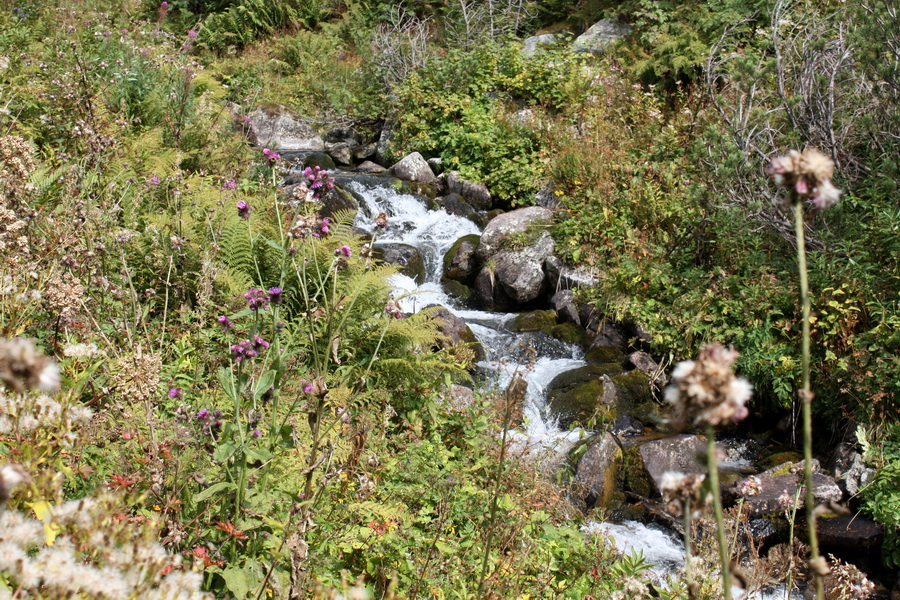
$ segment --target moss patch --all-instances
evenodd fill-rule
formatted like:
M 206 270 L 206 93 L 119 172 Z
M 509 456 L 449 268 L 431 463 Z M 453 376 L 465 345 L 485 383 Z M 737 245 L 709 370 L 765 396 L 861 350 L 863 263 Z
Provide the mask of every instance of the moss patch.
M 642 459 L 636 447 L 628 448 L 624 453 L 622 468 L 619 474 L 621 487 L 625 490 L 630 491 L 642 497 L 647 498 L 651 497 L 653 489 L 653 485 L 649 474 L 644 467 Z
M 565 323 L 552 326 L 549 332 L 551 336 L 564 342 L 572 344 L 577 344 L 581 342 L 584 335 L 584 331 L 573 323 Z
M 613 347 L 603 347 L 599 346 L 588 349 L 585 354 L 585 360 L 590 363 L 594 364 L 615 363 L 624 364 L 626 357 L 624 353 L 620 349 Z
M 511 329 L 516 332 L 544 331 L 548 333 L 556 325 L 557 319 L 556 313 L 551 310 L 546 310 L 542 311 L 534 311 L 520 314 L 514 320 Z

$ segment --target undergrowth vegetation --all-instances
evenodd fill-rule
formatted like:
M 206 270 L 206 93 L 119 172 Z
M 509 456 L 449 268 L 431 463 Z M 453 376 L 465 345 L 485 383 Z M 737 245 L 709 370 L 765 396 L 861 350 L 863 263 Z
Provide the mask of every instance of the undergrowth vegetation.
M 395 270 L 370 258 L 372 243 L 352 233 L 352 214 L 318 217 L 319 191 L 332 185 L 326 173 L 307 174 L 322 185 L 285 198 L 274 162 L 246 144 L 245 115 L 262 102 L 282 102 L 320 124 L 338 120 L 374 130 L 391 122 L 394 159 L 415 150 L 487 188 L 507 209 L 542 202 L 558 209 L 557 251 L 602 275 L 582 297 L 611 317 L 641 325 L 658 355 L 689 357 L 710 340 L 728 341 L 742 350 L 737 365 L 772 412 L 791 408 L 800 379 L 800 330 L 791 224 L 762 170 L 772 156 L 791 147 L 816 146 L 835 159 L 842 203 L 807 223 L 813 318 L 813 384 L 817 422 L 861 424 L 881 473 L 863 493 L 867 509 L 888 527 L 887 563 L 898 563 L 897 400 L 900 396 L 900 216 L 897 206 L 897 15 L 878 2 L 788 6 L 781 2 L 495 2 L 477 17 L 448 2 L 197 0 L 73 3 L 20 0 L 0 12 L 0 336 L 29 338 L 60 363 L 62 390 L 49 422 L 24 428 L 22 414 L 47 401 L 4 380 L 0 455 L 26 469 L 0 526 L 19 514 L 32 536 L 16 551 L 32 560 L 58 537 L 77 560 L 96 569 L 127 567 L 78 528 L 98 527 L 110 547 L 145 546 L 142 575 L 125 595 L 87 590 L 102 598 L 183 591 L 239 598 L 329 597 L 335 590 L 388 597 L 603 598 L 624 590 L 646 566 L 582 532 L 563 493 L 522 459 L 503 461 L 497 443 L 503 392 L 459 408 L 446 395 L 450 383 L 466 378 L 470 350 L 437 349 L 440 334 L 428 310 L 406 317 L 397 308 L 386 280 Z M 603 57 L 569 52 L 567 35 L 526 59 L 517 36 L 615 16 L 632 24 L 632 33 Z M 1 564 L 0 591 L 21 595 L 41 587 L 9 561 Z M 71 514 L 82 499 L 97 510 L 84 527 Z M 33 597 L 66 597 L 72 591 L 46 587 Z M 671 598 L 688 594 L 674 582 Z

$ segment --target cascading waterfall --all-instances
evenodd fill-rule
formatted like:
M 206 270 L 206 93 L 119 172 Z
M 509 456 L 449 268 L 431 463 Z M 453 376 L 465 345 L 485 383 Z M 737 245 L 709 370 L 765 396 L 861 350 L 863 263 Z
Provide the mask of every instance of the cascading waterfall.
M 512 430 L 509 437 L 513 451 L 541 459 L 549 468 L 561 462 L 575 443 L 590 434 L 582 429 L 562 430 L 547 410 L 546 387 L 557 375 L 586 364 L 581 346 L 564 343 L 539 332 L 517 333 L 509 329 L 515 314 L 472 310 L 461 307 L 442 290 L 443 256 L 460 237 L 481 233 L 480 228 L 468 219 L 450 214 L 440 209 L 428 209 L 421 199 L 366 178 L 343 182 L 362 201 L 354 225 L 371 233 L 375 230 L 374 217 L 384 211 L 390 220 L 387 229 L 378 233 L 376 244 L 400 243 L 415 247 L 422 255 L 425 266 L 425 281 L 420 285 L 410 277 L 398 274 L 390 280 L 396 299 L 405 312 L 417 312 L 430 305 L 440 304 L 465 321 L 485 349 L 486 359 L 477 365 L 483 376 L 482 390 L 503 390 L 518 376 L 526 381 L 527 389 L 523 403 L 524 431 Z M 640 552 L 652 568 L 654 579 L 660 582 L 684 568 L 684 552 L 682 542 L 661 526 L 633 521 L 619 523 L 589 523 L 583 528 L 586 532 L 603 534 L 612 540 L 622 552 Z M 785 589 L 777 588 L 749 596 L 755 600 L 785 599 Z M 529 356 L 532 348 L 537 356 Z

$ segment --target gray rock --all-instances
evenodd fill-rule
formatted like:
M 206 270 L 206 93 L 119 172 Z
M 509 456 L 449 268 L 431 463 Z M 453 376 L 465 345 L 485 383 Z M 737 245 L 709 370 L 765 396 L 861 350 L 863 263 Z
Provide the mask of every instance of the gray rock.
M 249 114 L 249 134 L 251 142 L 261 148 L 269 148 L 283 152 L 304 152 L 323 151 L 325 146 L 323 139 L 311 125 L 303 121 L 301 117 L 283 105 L 263 105 Z
M 636 368 L 647 375 L 652 381 L 655 386 L 659 389 L 665 386 L 667 382 L 667 378 L 660 368 L 659 364 L 648 354 L 642 351 L 636 351 L 628 356 L 628 361 Z
M 478 264 L 475 255 L 475 250 L 478 244 L 479 236 L 474 234 L 460 238 L 454 243 L 445 255 L 443 263 L 445 277 L 468 285 L 473 282 L 478 272 L 477 270 Z
M 848 494 L 855 495 L 864 487 L 874 480 L 876 473 L 875 469 L 867 466 L 859 453 L 854 453 L 851 463 L 845 471 L 835 475 L 839 482 L 843 484 Z
M 486 266 L 481 268 L 477 276 L 473 285 L 473 299 L 477 305 L 486 310 L 506 311 L 511 310 L 515 307 L 515 302 L 506 295 L 502 286 L 499 285 L 492 269 Z
M 502 249 L 504 242 L 508 242 L 510 237 L 520 235 L 526 236 L 531 235 L 537 236 L 540 231 L 545 229 L 552 223 L 553 213 L 549 209 L 538 207 L 527 207 L 499 215 L 490 221 L 483 232 L 477 253 L 481 260 L 488 260 Z
M 543 232 L 537 242 L 521 250 L 515 251 L 502 251 L 492 256 L 495 264 L 494 273 L 495 278 L 507 296 L 517 304 L 522 304 L 532 301 L 540 296 L 544 288 L 545 274 L 543 270 L 543 264 L 546 257 L 553 251 L 554 242 L 549 233 Z M 477 248 L 481 249 L 484 239 L 484 233 Z
M 325 142 L 333 144 L 340 143 L 344 143 L 351 147 L 359 146 L 360 142 L 360 138 L 351 127 L 337 126 L 328 130 L 324 136 Z
M 419 182 L 429 184 L 436 184 L 438 180 L 421 154 L 417 152 L 413 152 L 402 159 L 394 165 L 391 169 L 392 174 L 401 180 Z
M 820 544 L 826 548 L 854 552 L 881 547 L 884 537 L 884 530 L 881 525 L 862 514 L 855 514 L 832 517 L 822 517 L 817 520 L 817 531 Z
M 428 158 L 427 163 L 434 173 L 440 173 L 442 168 L 442 159 L 443 158 L 439 157 Z
M 558 198 L 554 192 L 554 187 L 552 182 L 549 182 L 542 187 L 534 196 L 534 203 L 535 205 L 551 209 L 557 209 L 559 206 L 559 202 Z
M 467 203 L 465 201 L 458 193 L 450 193 L 438 201 L 438 205 L 442 208 L 449 214 L 466 218 L 473 216 L 476 212 L 474 208 Z
M 573 41 L 572 50 L 576 52 L 588 52 L 594 54 L 602 54 L 607 47 L 630 32 L 631 27 L 627 24 L 619 22 L 613 19 L 603 19 L 593 25 L 583 34 L 578 37 Z
M 469 346 L 475 351 L 476 356 L 475 360 L 481 360 L 485 357 L 485 352 L 482 346 L 472 331 L 464 320 L 454 314 L 444 307 L 439 307 L 430 313 L 431 318 L 439 322 L 438 330 L 444 337 L 438 341 L 438 348 L 446 348 L 462 344 Z
M 661 496 L 661 486 L 664 472 L 673 471 L 689 474 L 705 472 L 705 468 L 697 458 L 706 448 L 706 439 L 696 435 L 681 434 L 673 436 L 649 441 L 638 446 L 637 453 L 651 481 L 651 493 L 657 497 Z
M 617 473 L 622 463 L 623 455 L 621 450 L 614 437 L 608 433 L 603 433 L 593 438 L 588 442 L 589 446 L 579 460 L 576 468 L 574 480 L 583 491 L 583 499 L 588 507 L 598 506 L 609 507 L 613 501 L 613 496 L 617 489 Z
M 337 142 L 339 143 L 326 144 L 326 150 L 329 156 L 330 156 L 338 163 L 344 165 L 350 165 L 353 159 L 350 147 L 346 142 Z
M 760 492 L 755 495 L 748 495 L 744 497 L 744 503 L 750 516 L 755 517 L 772 514 L 781 514 L 785 512 L 785 506 L 778 500 L 785 492 L 792 502 L 797 492 L 798 485 L 802 485 L 803 473 L 793 473 L 774 475 L 764 473 L 756 476 L 759 482 Z M 840 502 L 843 496 L 841 491 L 834 479 L 821 473 L 813 473 L 812 482 L 813 497 L 816 504 L 831 502 Z M 798 509 L 805 506 L 805 494 L 800 494 Z M 738 482 L 735 487 L 740 489 L 742 482 Z
M 373 142 L 372 143 L 360 145 L 352 148 L 352 155 L 354 159 L 361 161 L 375 156 L 377 148 L 377 143 Z
M 538 55 L 541 51 L 541 46 L 549 45 L 555 42 L 557 37 L 555 34 L 545 34 L 541 35 L 529 37 L 524 40 L 524 44 L 522 52 L 527 59 Z
M 617 327 L 608 321 L 603 321 L 598 325 L 597 334 L 589 348 L 600 347 L 613 347 L 624 351 L 627 346 L 626 338 L 618 329 Z
M 618 418 L 613 425 L 612 432 L 620 436 L 632 436 L 641 435 L 643 432 L 643 425 L 639 420 L 627 415 Z
M 458 411 L 463 411 L 467 409 L 475 403 L 476 399 L 474 391 L 468 387 L 460 385 L 449 385 L 443 392 L 440 397 L 452 409 Z
M 569 322 L 574 324 L 580 326 L 581 324 L 575 299 L 575 295 L 573 291 L 565 289 L 557 292 L 550 298 L 550 304 L 557 313 L 559 321 L 563 323 Z
M 387 263 L 400 266 L 400 272 L 415 280 L 417 284 L 422 284 L 425 280 L 425 268 L 423 256 L 418 249 L 408 244 L 392 243 L 386 244 L 376 244 L 373 255 Z
M 395 135 L 394 129 L 397 124 L 393 119 L 388 119 L 384 124 L 376 145 L 375 162 L 385 166 L 390 163 L 393 156 L 393 152 L 392 148 Z
M 491 195 L 488 189 L 483 185 L 461 179 L 458 172 L 454 171 L 448 174 L 446 178 L 446 184 L 449 192 L 458 194 L 464 198 L 469 204 L 478 209 L 488 210 L 491 206 Z
M 378 174 L 386 172 L 387 169 L 371 161 L 366 160 L 357 167 L 358 171 L 363 173 Z

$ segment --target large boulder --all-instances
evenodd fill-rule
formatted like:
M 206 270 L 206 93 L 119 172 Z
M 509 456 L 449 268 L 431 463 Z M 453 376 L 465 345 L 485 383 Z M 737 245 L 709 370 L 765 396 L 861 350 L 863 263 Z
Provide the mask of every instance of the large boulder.
M 473 285 L 472 294 L 472 298 L 475 304 L 485 310 L 504 311 L 512 310 L 516 304 L 505 292 L 503 288 L 497 281 L 493 269 L 486 266 L 480 269 Z
M 387 170 L 385 168 L 371 161 L 366 160 L 357 167 L 357 170 L 362 173 L 373 174 L 380 174 L 385 172 Z
M 326 151 L 328 154 L 335 162 L 345 166 L 352 164 L 353 157 L 352 156 L 351 148 L 346 142 L 340 142 L 331 144 L 333 143 L 326 144 Z
M 581 35 L 574 40 L 572 44 L 572 50 L 576 52 L 586 52 L 594 54 L 602 54 L 607 47 L 630 32 L 630 27 L 627 23 L 622 23 L 613 19 L 603 19 L 593 25 Z
M 444 307 L 431 308 L 430 317 L 439 323 L 438 330 L 444 337 L 438 341 L 438 348 L 444 348 L 453 347 L 462 344 L 471 348 L 475 352 L 475 361 L 482 360 L 485 356 L 485 351 L 476 337 L 465 321 Z
M 429 184 L 435 184 L 439 181 L 421 154 L 417 152 L 413 152 L 403 158 L 394 165 L 391 169 L 392 174 L 399 179 L 406 181 L 411 181 Z
M 420 251 L 413 246 L 407 244 L 395 243 L 388 243 L 384 244 L 377 244 L 374 250 L 374 255 L 385 262 L 391 264 L 400 266 L 400 272 L 415 280 L 420 285 L 425 282 L 426 277 L 424 260 Z
M 351 127 L 341 126 L 337 126 L 328 130 L 324 137 L 325 142 L 333 144 L 338 143 L 344 143 L 351 147 L 359 146 L 360 142 L 360 137 Z
M 547 395 L 549 412 L 557 421 L 560 427 L 566 429 L 573 425 L 586 426 L 602 422 L 614 422 L 618 417 L 616 410 L 617 395 L 615 386 L 609 376 L 621 372 L 622 366 L 617 364 L 590 365 L 567 371 L 556 376 L 547 387 Z
M 521 236 L 526 238 L 530 236 L 536 237 L 552 223 L 553 211 L 540 207 L 527 207 L 498 215 L 490 221 L 483 232 L 477 252 L 479 258 L 484 261 L 489 259 L 503 249 L 504 243 L 509 244 L 511 236 Z
M 853 552 L 881 547 L 884 537 L 884 529 L 880 524 L 861 514 L 853 514 L 819 518 L 817 522 L 817 531 L 820 544 L 825 548 Z
M 603 433 L 589 440 L 587 449 L 578 461 L 575 473 L 576 493 L 581 493 L 587 507 L 599 506 L 608 508 L 613 504 L 617 489 L 618 470 L 621 466 L 623 457 L 622 451 L 615 439 L 610 433 Z
M 524 40 L 522 53 L 527 58 L 531 58 L 541 53 L 541 46 L 553 44 L 557 38 L 556 34 L 549 33 L 540 35 L 529 37 Z
M 359 204 L 352 192 L 344 188 L 339 185 L 335 185 L 333 189 L 320 199 L 322 206 L 319 212 L 320 216 L 331 218 L 341 211 L 355 211 L 359 209 Z
M 251 142 L 261 148 L 269 148 L 283 152 L 304 152 L 323 151 L 325 147 L 324 140 L 311 125 L 303 121 L 301 117 L 283 105 L 267 104 L 259 107 L 249 114 L 249 134 Z
M 763 473 L 755 477 L 759 487 L 759 494 L 744 496 L 744 502 L 749 514 L 754 517 L 773 514 L 783 514 L 790 505 L 785 503 L 786 498 L 791 504 L 796 496 L 798 486 L 802 486 L 803 473 L 770 474 Z M 835 480 L 831 477 L 820 473 L 812 473 L 812 488 L 815 504 L 823 504 L 829 502 L 840 502 L 843 495 Z M 800 493 L 798 508 L 805 506 L 805 494 Z M 735 489 L 740 489 L 745 486 L 745 481 L 736 483 Z
M 438 205 L 449 214 L 471 219 L 475 216 L 477 211 L 470 205 L 466 202 L 464 198 L 457 193 L 450 193 L 438 200 Z
M 550 304 L 556 312 L 561 323 L 572 323 L 578 326 L 581 325 L 574 292 L 567 289 L 556 292 L 550 299 Z
M 671 471 L 689 474 L 705 472 L 705 468 L 698 458 L 706 448 L 706 439 L 696 435 L 681 434 L 649 441 L 636 447 L 635 452 L 649 478 L 650 487 L 648 495 L 660 498 L 663 475 L 667 472 Z
M 513 331 L 521 333 L 524 332 L 541 331 L 548 333 L 557 323 L 557 317 L 554 311 L 546 310 L 539 310 L 522 313 L 516 316 L 513 321 L 511 327 Z
M 523 304 L 538 298 L 544 290 L 544 278 L 543 263 L 546 257 L 554 250 L 554 240 L 547 231 L 541 233 L 538 240 L 520 250 L 511 251 L 504 250 L 493 255 L 495 279 L 503 290 L 505 294 L 517 304 Z M 479 245 L 479 251 L 484 243 L 484 233 Z
M 476 233 L 462 237 L 456 241 L 446 253 L 443 260 L 444 277 L 468 285 L 473 282 L 478 272 L 477 268 L 478 264 L 476 259 L 475 252 L 479 242 L 479 237 Z
M 491 195 L 488 189 L 483 185 L 461 179 L 458 172 L 454 171 L 447 174 L 446 183 L 449 192 L 458 194 L 474 207 L 478 209 L 486 210 L 491 207 Z

